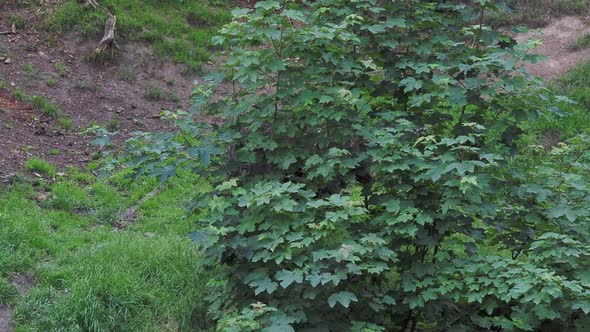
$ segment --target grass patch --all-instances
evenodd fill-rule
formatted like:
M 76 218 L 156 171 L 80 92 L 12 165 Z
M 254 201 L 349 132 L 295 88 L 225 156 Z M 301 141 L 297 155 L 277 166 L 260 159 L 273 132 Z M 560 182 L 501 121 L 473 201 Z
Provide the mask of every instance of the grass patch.
M 569 47 L 574 50 L 579 50 L 587 48 L 589 45 L 590 47 L 590 33 L 586 33 L 585 35 L 579 38 Z
M 122 68 L 117 74 L 120 80 L 130 83 L 134 81 L 135 80 L 135 76 L 130 68 Z
M 214 326 L 207 316 L 205 285 L 209 276 L 198 268 L 199 256 L 185 234 L 196 227 L 196 216 L 184 217 L 183 207 L 190 195 L 209 187 L 204 180 L 191 176 L 173 180 L 162 192 L 139 206 L 136 221 L 127 228 L 114 231 L 111 223 L 106 222 L 106 216 L 119 214 L 155 188 L 157 181 L 150 179 L 132 179 L 121 173 L 99 181 L 88 173 L 72 169 L 66 177 L 48 187 L 48 200 L 41 205 L 30 198 L 37 196 L 35 188 L 24 182 L 0 189 L 0 272 L 0 299 L 10 299 L 12 292 L 1 277 L 16 272 L 25 272 L 35 278 L 37 284 L 22 298 L 9 300 L 14 303 L 13 322 L 18 331 L 213 331 Z
M 35 109 L 52 118 L 57 119 L 63 117 L 63 113 L 60 108 L 56 105 L 49 102 L 45 97 L 41 96 L 34 96 L 31 100 L 32 105 Z
M 48 162 L 40 158 L 33 157 L 33 158 L 28 159 L 25 165 L 26 169 L 30 171 L 39 173 L 51 176 L 53 176 L 57 173 L 57 169 L 52 165 Z
M 22 68 L 28 78 L 33 79 L 37 78 L 38 74 L 38 70 L 31 64 L 29 63 L 27 63 L 23 65 Z
M 58 62 L 54 64 L 54 67 L 56 71 L 59 75 L 59 76 L 63 77 L 67 77 L 67 70 L 66 66 L 62 63 L 60 62 Z
M 566 73 L 557 81 L 558 86 L 562 91 L 567 93 L 569 91 L 576 88 L 581 88 L 590 87 L 590 61 L 585 63 L 577 66 Z
M 17 88 L 11 95 L 14 100 L 21 102 L 26 102 L 30 100 L 30 97 L 26 94 L 22 88 Z
M 542 116 L 537 120 L 529 123 L 529 127 L 525 129 L 528 134 L 524 141 L 534 145 L 541 145 L 547 149 L 552 147 L 559 142 L 563 142 L 571 138 L 580 133 L 586 132 L 590 132 L 590 62 L 580 65 L 574 68 L 552 83 L 555 91 L 573 100 L 574 104 L 566 102 L 560 102 L 556 105 L 563 114 L 562 116 L 550 113 Z
M 162 100 L 164 95 L 164 91 L 157 85 L 153 83 L 149 83 L 146 88 L 144 94 L 145 97 L 149 100 L 155 101 L 159 101 Z
M 229 22 L 231 18 L 229 11 L 231 3 L 217 4 L 205 0 L 185 1 L 178 0 L 166 1 L 150 0 L 146 1 L 136 0 L 121 1 L 111 0 L 104 0 L 101 4 L 112 9 L 117 16 L 117 32 L 119 36 L 119 41 L 129 40 L 144 41 L 150 44 L 158 55 L 169 58 L 177 62 L 186 64 L 192 69 L 198 69 L 202 63 L 208 59 L 211 46 L 210 39 L 223 24 Z M 77 1 L 71 0 L 63 3 L 52 16 L 49 22 L 49 27 L 54 30 L 64 32 L 78 30 L 84 36 L 90 39 L 95 39 L 102 35 L 105 17 L 101 11 L 83 7 Z
M 105 128 L 111 132 L 116 131 L 120 126 L 120 121 L 117 119 L 111 119 L 105 124 Z
M 68 130 L 72 128 L 73 126 L 73 122 L 70 118 L 66 117 L 60 117 L 58 120 L 58 122 L 61 126 L 63 129 Z
M 58 82 L 56 78 L 52 77 L 51 77 L 46 80 L 46 82 L 47 86 L 52 87 L 58 86 L 57 85 Z
M 73 123 L 71 119 L 68 118 L 58 106 L 48 101 L 45 97 L 41 96 L 35 96 L 31 99 L 31 103 L 34 109 L 41 112 L 45 115 L 57 120 L 62 127 L 67 130 L 71 128 Z
M 180 104 L 181 98 L 174 92 L 170 92 L 169 99 L 173 102 L 178 104 L 179 102 Z
M 51 103 L 44 98 L 46 97 L 40 96 L 33 96 L 33 99 L 31 99 L 31 103 L 35 109 L 50 117 L 55 119 L 59 118 L 62 114 L 62 111 L 56 105 Z

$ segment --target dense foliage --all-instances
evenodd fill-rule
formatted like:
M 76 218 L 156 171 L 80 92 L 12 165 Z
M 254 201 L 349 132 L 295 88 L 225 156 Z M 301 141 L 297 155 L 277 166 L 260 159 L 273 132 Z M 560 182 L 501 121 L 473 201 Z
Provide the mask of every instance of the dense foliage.
M 590 323 L 589 207 L 590 200 L 588 139 L 581 135 L 548 151 L 533 146 L 526 154 L 516 150 L 521 121 L 558 109 L 542 107 L 555 99 L 516 69 L 517 59 L 534 60 L 525 47 L 483 24 L 485 12 L 500 10 L 492 1 L 430 1 L 324 0 L 295 2 L 259 1 L 253 9 L 234 9 L 234 20 L 223 28 L 215 41 L 227 50 L 226 72 L 209 76 L 210 81 L 196 88 L 194 106 L 188 114 L 174 114 L 182 134 L 143 135 L 129 143 L 135 169 L 168 178 L 181 168 L 197 170 L 207 163 L 216 170 L 219 182 L 209 197 L 195 197 L 196 208 L 204 210 L 203 229 L 191 235 L 202 247 L 206 265 L 219 271 L 219 278 L 210 283 L 215 300 L 212 306 L 222 331 L 347 331 L 437 330 L 460 331 L 487 330 L 583 330 Z M 195 114 L 214 116 L 213 124 L 203 124 Z M 231 95 L 216 91 L 216 87 L 231 87 Z M 231 85 L 220 85 L 227 78 Z

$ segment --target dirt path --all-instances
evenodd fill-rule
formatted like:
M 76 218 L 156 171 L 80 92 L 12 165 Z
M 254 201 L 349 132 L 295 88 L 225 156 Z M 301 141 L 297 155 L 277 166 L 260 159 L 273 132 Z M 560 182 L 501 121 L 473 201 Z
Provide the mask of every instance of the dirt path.
M 590 22 L 588 19 L 572 16 L 568 16 L 553 20 L 544 28 L 533 30 L 526 34 L 515 37 L 520 43 L 530 38 L 538 39 L 542 41 L 543 45 L 536 49 L 535 53 L 547 56 L 547 59 L 536 64 L 527 64 L 526 67 L 531 74 L 547 79 L 552 79 L 557 77 L 571 69 L 578 64 L 590 60 L 590 47 L 579 50 L 575 50 L 571 48 L 575 41 L 590 32 Z
M 11 313 L 11 311 L 9 307 L 5 305 L 1 305 L 3 306 L 0 306 L 0 332 L 12 332 L 12 329 L 10 325 Z

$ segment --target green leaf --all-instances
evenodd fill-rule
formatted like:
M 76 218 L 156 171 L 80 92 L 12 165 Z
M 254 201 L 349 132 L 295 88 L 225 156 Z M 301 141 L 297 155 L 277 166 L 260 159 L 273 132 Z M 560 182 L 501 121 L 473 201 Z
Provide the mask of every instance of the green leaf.
M 275 274 L 275 279 L 276 279 L 281 282 L 280 283 L 281 287 L 286 288 L 293 283 L 302 283 L 303 281 L 303 273 L 300 271 L 295 271 L 281 270 Z
M 351 302 L 357 302 L 358 300 L 355 294 L 354 294 L 350 292 L 344 291 L 331 295 L 328 299 L 328 303 L 330 307 L 334 307 L 337 303 L 340 303 L 343 307 L 348 308 Z
M 254 7 L 258 9 L 259 8 L 266 10 L 279 9 L 281 8 L 280 2 L 279 1 L 271 0 L 268 0 L 264 1 L 258 1 L 255 5 Z
M 423 82 L 421 80 L 417 80 L 413 77 L 408 77 L 400 81 L 400 85 L 404 86 L 404 92 L 407 93 L 418 90 L 423 86 Z

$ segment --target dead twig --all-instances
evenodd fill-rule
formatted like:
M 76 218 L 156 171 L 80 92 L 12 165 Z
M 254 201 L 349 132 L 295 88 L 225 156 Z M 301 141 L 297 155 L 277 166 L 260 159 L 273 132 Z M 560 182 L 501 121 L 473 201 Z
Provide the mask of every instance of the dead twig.
M 12 24 L 11 29 L 9 30 L 0 32 L 0 36 L 1 35 L 16 34 L 16 28 L 15 24 Z

